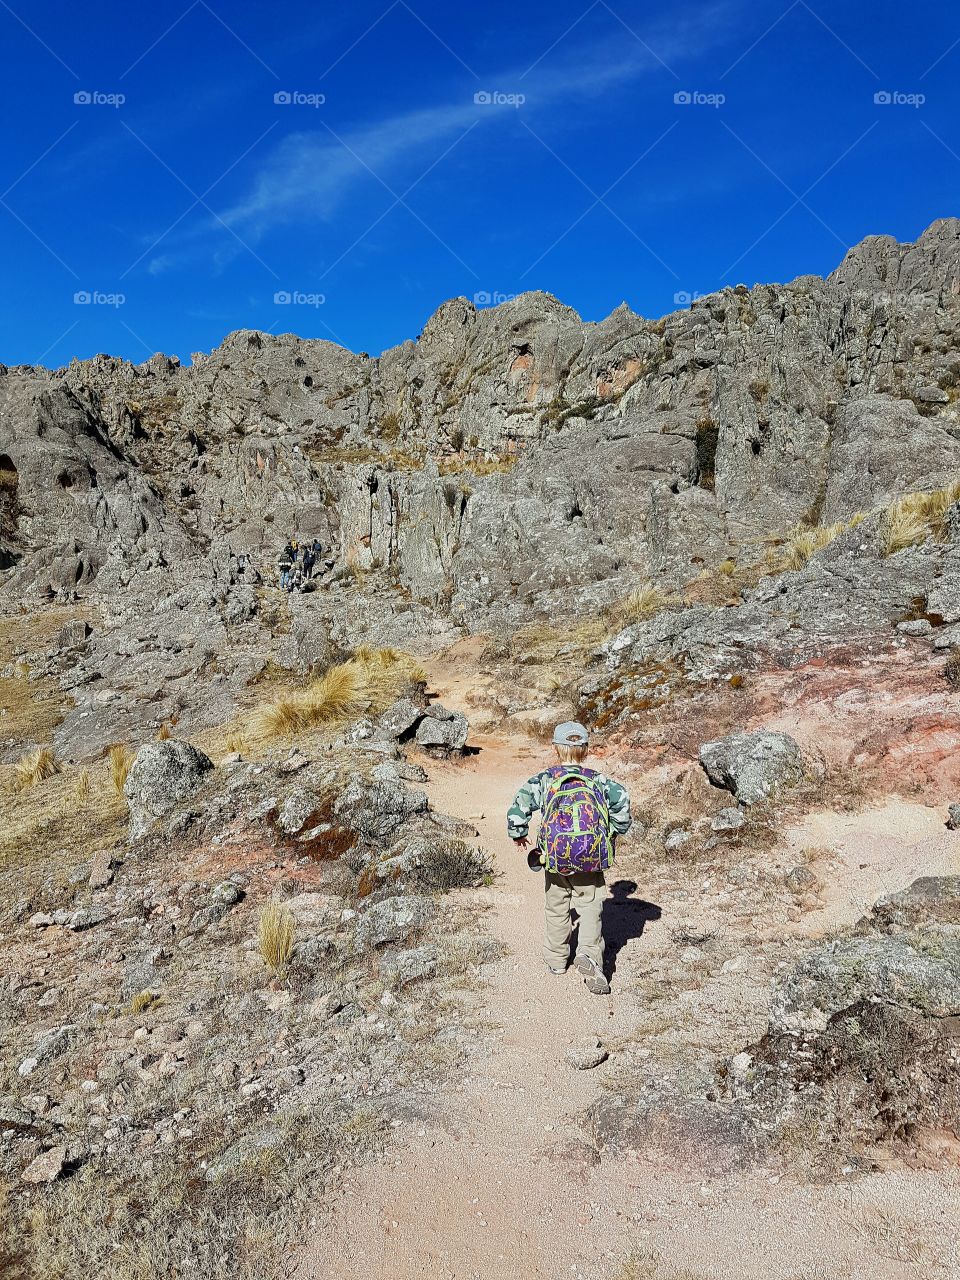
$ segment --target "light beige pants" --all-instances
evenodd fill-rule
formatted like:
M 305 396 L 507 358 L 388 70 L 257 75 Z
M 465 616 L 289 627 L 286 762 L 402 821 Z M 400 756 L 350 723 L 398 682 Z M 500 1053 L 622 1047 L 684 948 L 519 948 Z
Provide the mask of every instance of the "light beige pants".
M 544 959 L 551 968 L 564 969 L 569 961 L 569 946 L 572 929 L 571 910 L 576 911 L 579 919 L 577 953 L 589 957 L 602 967 L 603 947 L 601 929 L 602 904 L 607 894 L 603 872 L 560 875 L 545 871 L 545 920 Z

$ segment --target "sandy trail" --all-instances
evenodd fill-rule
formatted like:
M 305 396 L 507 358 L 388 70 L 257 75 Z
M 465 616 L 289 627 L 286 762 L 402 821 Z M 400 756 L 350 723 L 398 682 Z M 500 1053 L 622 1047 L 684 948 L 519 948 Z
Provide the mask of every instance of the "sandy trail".
M 430 801 L 439 809 L 472 820 L 501 873 L 486 897 L 489 929 L 509 948 L 506 958 L 486 967 L 481 1015 L 497 1028 L 472 1064 L 472 1074 L 453 1082 L 433 1127 L 413 1124 L 383 1160 L 366 1164 L 327 1206 L 316 1236 L 298 1262 L 297 1278 L 412 1280 L 416 1277 L 523 1280 L 611 1280 L 630 1251 L 654 1250 L 663 1261 L 663 1280 L 684 1280 L 674 1272 L 685 1266 L 696 1269 L 690 1280 L 836 1280 L 841 1277 L 893 1280 L 918 1275 L 917 1257 L 930 1276 L 960 1275 L 948 1257 L 960 1200 L 957 1177 L 920 1171 L 876 1175 L 842 1187 L 810 1187 L 757 1172 L 706 1179 L 702 1173 L 669 1167 L 641 1150 L 599 1163 L 580 1116 L 599 1093 L 612 1064 L 577 1073 L 564 1060 L 564 1050 L 588 1032 L 611 1044 L 630 1035 L 644 1017 L 631 978 L 669 944 L 670 910 L 657 921 L 632 901 L 611 912 L 619 942 L 612 995 L 591 996 L 575 971 L 552 977 L 541 962 L 542 878 L 531 872 L 504 833 L 504 812 L 517 785 L 544 762 L 545 750 L 524 739 L 476 738 L 479 754 L 460 764 L 428 764 Z M 433 664 L 432 682 L 445 704 L 468 711 L 469 655 L 456 653 Z M 876 1228 L 872 1222 L 910 1224 L 910 1242 Z M 639 894 L 656 901 L 656 889 L 642 885 Z

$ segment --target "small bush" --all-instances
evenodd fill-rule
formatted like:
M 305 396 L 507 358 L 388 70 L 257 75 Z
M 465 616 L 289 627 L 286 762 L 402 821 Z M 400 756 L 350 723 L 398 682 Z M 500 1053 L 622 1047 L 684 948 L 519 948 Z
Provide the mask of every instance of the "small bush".
M 463 840 L 449 840 L 434 845 L 421 856 L 416 878 L 423 888 L 445 893 L 456 888 L 476 887 L 481 884 L 490 883 L 492 876 L 491 861 L 486 851 L 471 848 Z
M 108 760 L 110 776 L 114 788 L 118 795 L 122 795 L 124 786 L 135 757 L 134 751 L 128 746 L 124 744 L 115 744 L 108 750 Z
M 295 923 L 292 913 L 286 905 L 276 902 L 270 902 L 261 912 L 258 931 L 258 943 L 261 956 L 269 969 L 281 980 L 285 977 L 293 951 L 295 932 Z
M 61 772 L 61 767 L 52 749 L 48 747 L 42 747 L 24 754 L 15 765 L 14 769 L 17 787 L 22 790 L 38 784 Z

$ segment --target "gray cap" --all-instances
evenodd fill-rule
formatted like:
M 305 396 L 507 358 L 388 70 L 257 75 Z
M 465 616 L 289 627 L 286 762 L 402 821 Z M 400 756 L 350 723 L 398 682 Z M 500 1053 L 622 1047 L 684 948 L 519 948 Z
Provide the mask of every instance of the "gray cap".
M 588 731 L 583 725 L 577 722 L 565 722 L 558 725 L 554 732 L 552 742 L 556 745 L 572 746 L 587 745 L 589 738 Z

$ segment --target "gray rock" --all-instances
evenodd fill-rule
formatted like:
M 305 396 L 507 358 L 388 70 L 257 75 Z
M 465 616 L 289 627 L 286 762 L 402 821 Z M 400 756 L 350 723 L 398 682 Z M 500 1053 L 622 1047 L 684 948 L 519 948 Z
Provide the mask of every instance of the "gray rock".
M 384 975 L 394 980 L 402 988 L 416 981 L 435 976 L 438 966 L 436 949 L 431 946 L 422 946 L 399 952 L 385 959 L 382 966 Z
M 712 784 L 731 790 L 741 804 L 751 805 L 771 797 L 781 789 L 798 783 L 803 775 L 801 754 L 798 744 L 787 734 L 767 730 L 731 734 L 720 740 L 704 744 L 699 751 L 700 762 Z
M 47 1063 L 63 1054 L 70 1046 L 77 1033 L 77 1027 L 72 1024 L 64 1024 L 43 1034 L 36 1043 L 31 1055 L 19 1064 L 18 1073 L 22 1076 L 28 1076 L 39 1066 Z
M 424 707 L 405 696 L 381 714 L 377 722 L 377 731 L 379 735 L 391 739 L 400 739 L 416 726 L 424 714 Z
M 960 829 L 960 804 L 949 805 L 947 827 L 952 830 L 956 830 Z
M 409 818 L 428 809 L 428 800 L 425 792 L 409 790 L 400 782 L 376 780 L 368 781 L 358 774 L 352 776 L 334 802 L 334 815 L 345 825 L 370 842 L 382 841 L 394 833 Z
M 903 938 L 862 937 L 828 943 L 814 950 L 775 984 L 769 1007 L 769 1031 L 794 1035 L 809 1035 L 824 1032 L 833 1017 L 860 1001 L 878 1001 L 920 1011 L 927 1017 L 942 1018 L 960 1015 L 960 938 L 943 939 L 936 955 L 917 949 Z
M 370 906 L 363 912 L 358 921 L 356 935 L 359 946 L 376 948 L 392 943 L 405 941 L 410 935 L 423 928 L 433 916 L 435 909 L 431 899 L 423 895 L 408 894 L 396 896 Z
M 32 1112 L 12 1098 L 0 1099 L 0 1132 L 9 1131 L 24 1133 L 34 1129 L 34 1116 Z
M 299 788 L 289 793 L 281 804 L 277 818 L 277 825 L 284 834 L 295 835 L 301 832 L 310 822 L 319 807 L 319 800 L 313 793 L 305 789 Z
M 90 889 L 95 891 L 106 887 L 112 882 L 114 874 L 112 857 L 109 851 L 101 850 L 94 854 L 91 860 L 88 881 Z
M 715 832 L 719 833 L 735 831 L 742 827 L 745 821 L 745 815 L 741 809 L 734 807 L 727 807 L 720 810 L 711 820 L 711 829 Z
M 567 1049 L 565 1053 L 565 1059 L 570 1066 L 577 1070 L 589 1070 L 595 1068 L 607 1059 L 608 1053 L 597 1037 L 586 1036 L 579 1043 Z
M 111 909 L 102 905 L 56 911 L 53 915 L 53 922 L 77 932 L 93 927 L 104 922 L 110 918 L 113 913 Z
M 55 644 L 56 651 L 61 652 L 77 648 L 86 642 L 92 631 L 90 624 L 86 620 L 78 619 L 65 623 L 59 632 Z
M 872 909 L 871 917 L 872 922 L 885 928 L 910 928 L 931 922 L 960 925 L 960 875 L 922 877 L 912 882 L 907 888 L 879 899 Z
M 61 1174 L 67 1161 L 67 1146 L 60 1145 L 43 1152 L 35 1157 L 21 1175 L 23 1182 L 31 1184 L 51 1183 Z
M 131 821 L 130 834 L 132 840 L 143 836 L 156 820 L 172 813 L 176 806 L 196 793 L 206 774 L 215 767 L 209 757 L 187 742 L 172 740 L 147 742 L 139 750 L 124 784 L 124 794 L 130 810 Z
M 445 752 L 459 752 L 465 748 L 469 732 L 469 724 L 465 716 L 458 712 L 448 712 L 441 708 L 430 708 L 430 712 L 421 720 L 416 729 L 416 741 L 420 746 Z M 444 715 L 436 714 L 442 710 L 446 712 Z

